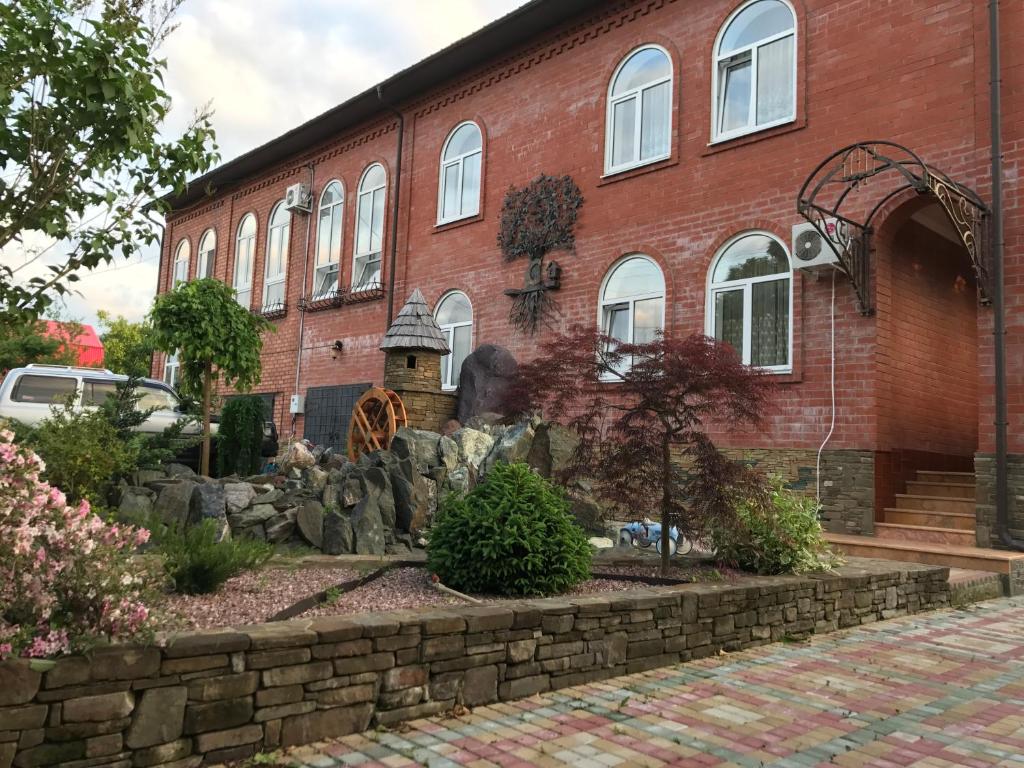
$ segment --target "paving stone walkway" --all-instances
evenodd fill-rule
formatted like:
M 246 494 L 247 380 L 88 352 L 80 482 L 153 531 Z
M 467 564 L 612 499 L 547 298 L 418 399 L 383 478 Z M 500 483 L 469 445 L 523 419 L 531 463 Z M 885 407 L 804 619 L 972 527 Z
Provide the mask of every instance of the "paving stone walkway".
M 322 768 L 333 766 L 571 766 L 581 768 L 612 766 L 847 766 L 1024 766 L 1024 597 L 885 622 L 797 643 L 785 643 L 559 691 L 521 701 L 478 708 L 461 717 L 420 720 L 394 731 L 370 732 L 296 750 L 284 764 Z

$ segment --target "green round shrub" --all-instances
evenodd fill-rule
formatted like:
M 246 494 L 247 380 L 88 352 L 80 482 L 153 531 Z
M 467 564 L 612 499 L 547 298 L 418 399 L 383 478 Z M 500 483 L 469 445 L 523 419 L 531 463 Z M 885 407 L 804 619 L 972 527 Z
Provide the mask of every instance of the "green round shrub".
M 465 496 L 451 495 L 444 502 L 435 518 L 428 547 L 428 567 L 447 586 L 470 593 L 516 596 L 541 596 L 563 593 L 590 576 L 591 549 L 584 531 L 574 522 L 565 494 L 524 464 L 497 464 L 485 480 Z

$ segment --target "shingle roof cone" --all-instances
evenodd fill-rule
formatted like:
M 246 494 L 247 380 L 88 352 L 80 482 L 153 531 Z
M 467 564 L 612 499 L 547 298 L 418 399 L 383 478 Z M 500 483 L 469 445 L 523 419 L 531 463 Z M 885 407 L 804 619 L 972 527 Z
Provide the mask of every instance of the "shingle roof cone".
M 386 333 L 380 347 L 381 350 L 395 349 L 428 350 L 447 354 L 451 352 L 446 338 L 437 323 L 420 290 L 416 288 L 412 293 Z

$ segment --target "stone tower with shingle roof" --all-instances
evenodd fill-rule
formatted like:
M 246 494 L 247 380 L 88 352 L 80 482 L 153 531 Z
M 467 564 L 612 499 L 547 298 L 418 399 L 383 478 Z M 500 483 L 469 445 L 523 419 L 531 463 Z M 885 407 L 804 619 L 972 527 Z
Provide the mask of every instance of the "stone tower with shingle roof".
M 454 393 L 443 392 L 441 386 L 441 357 L 450 352 L 447 340 L 436 321 L 420 290 L 416 288 L 412 293 L 386 333 L 380 347 L 385 353 L 384 387 L 396 391 L 405 405 L 409 427 L 440 431 L 448 420 L 455 418 L 456 398 Z

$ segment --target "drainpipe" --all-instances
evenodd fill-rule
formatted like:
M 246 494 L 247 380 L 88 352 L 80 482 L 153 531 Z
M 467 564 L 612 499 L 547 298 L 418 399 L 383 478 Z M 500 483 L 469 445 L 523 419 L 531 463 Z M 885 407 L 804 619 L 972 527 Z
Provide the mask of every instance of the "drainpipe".
M 378 84 L 376 91 L 379 103 L 397 117 L 398 127 L 397 157 L 395 167 L 395 174 L 394 195 L 390 239 L 390 263 L 388 279 L 387 320 L 386 329 L 391 327 L 394 315 L 394 294 L 397 258 L 397 242 L 401 179 L 404 133 L 404 117 L 401 112 L 385 101 L 382 94 L 382 88 Z
M 166 217 L 164 222 L 154 222 L 161 229 L 158 264 L 162 265 L 164 257 L 164 247 L 167 229 Z M 155 295 L 159 295 L 161 286 L 161 271 L 158 266 L 157 277 L 157 283 Z M 154 359 L 157 351 L 152 351 L 150 358 L 150 374 L 154 375 Z
M 300 383 L 301 366 L 303 345 L 305 312 L 303 306 L 308 276 L 308 265 L 310 233 L 312 214 L 312 202 L 315 198 L 314 191 L 315 164 L 311 161 L 308 165 L 309 175 L 310 211 L 307 215 L 307 220 L 305 232 L 303 278 L 300 290 L 299 307 L 299 320 L 297 344 L 295 380 L 293 394 L 298 394 Z M 297 414 L 292 414 L 289 438 L 294 437 Z
M 1001 117 L 1001 85 L 999 7 L 998 0 L 989 0 L 991 165 L 992 189 L 992 237 L 993 307 L 994 311 L 993 326 L 995 392 L 996 528 L 1000 542 L 1008 548 L 1024 551 L 1024 542 L 1014 538 L 1009 531 L 1009 500 L 1007 443 L 1008 423 L 1005 331 L 1004 274 L 1004 247 Z

